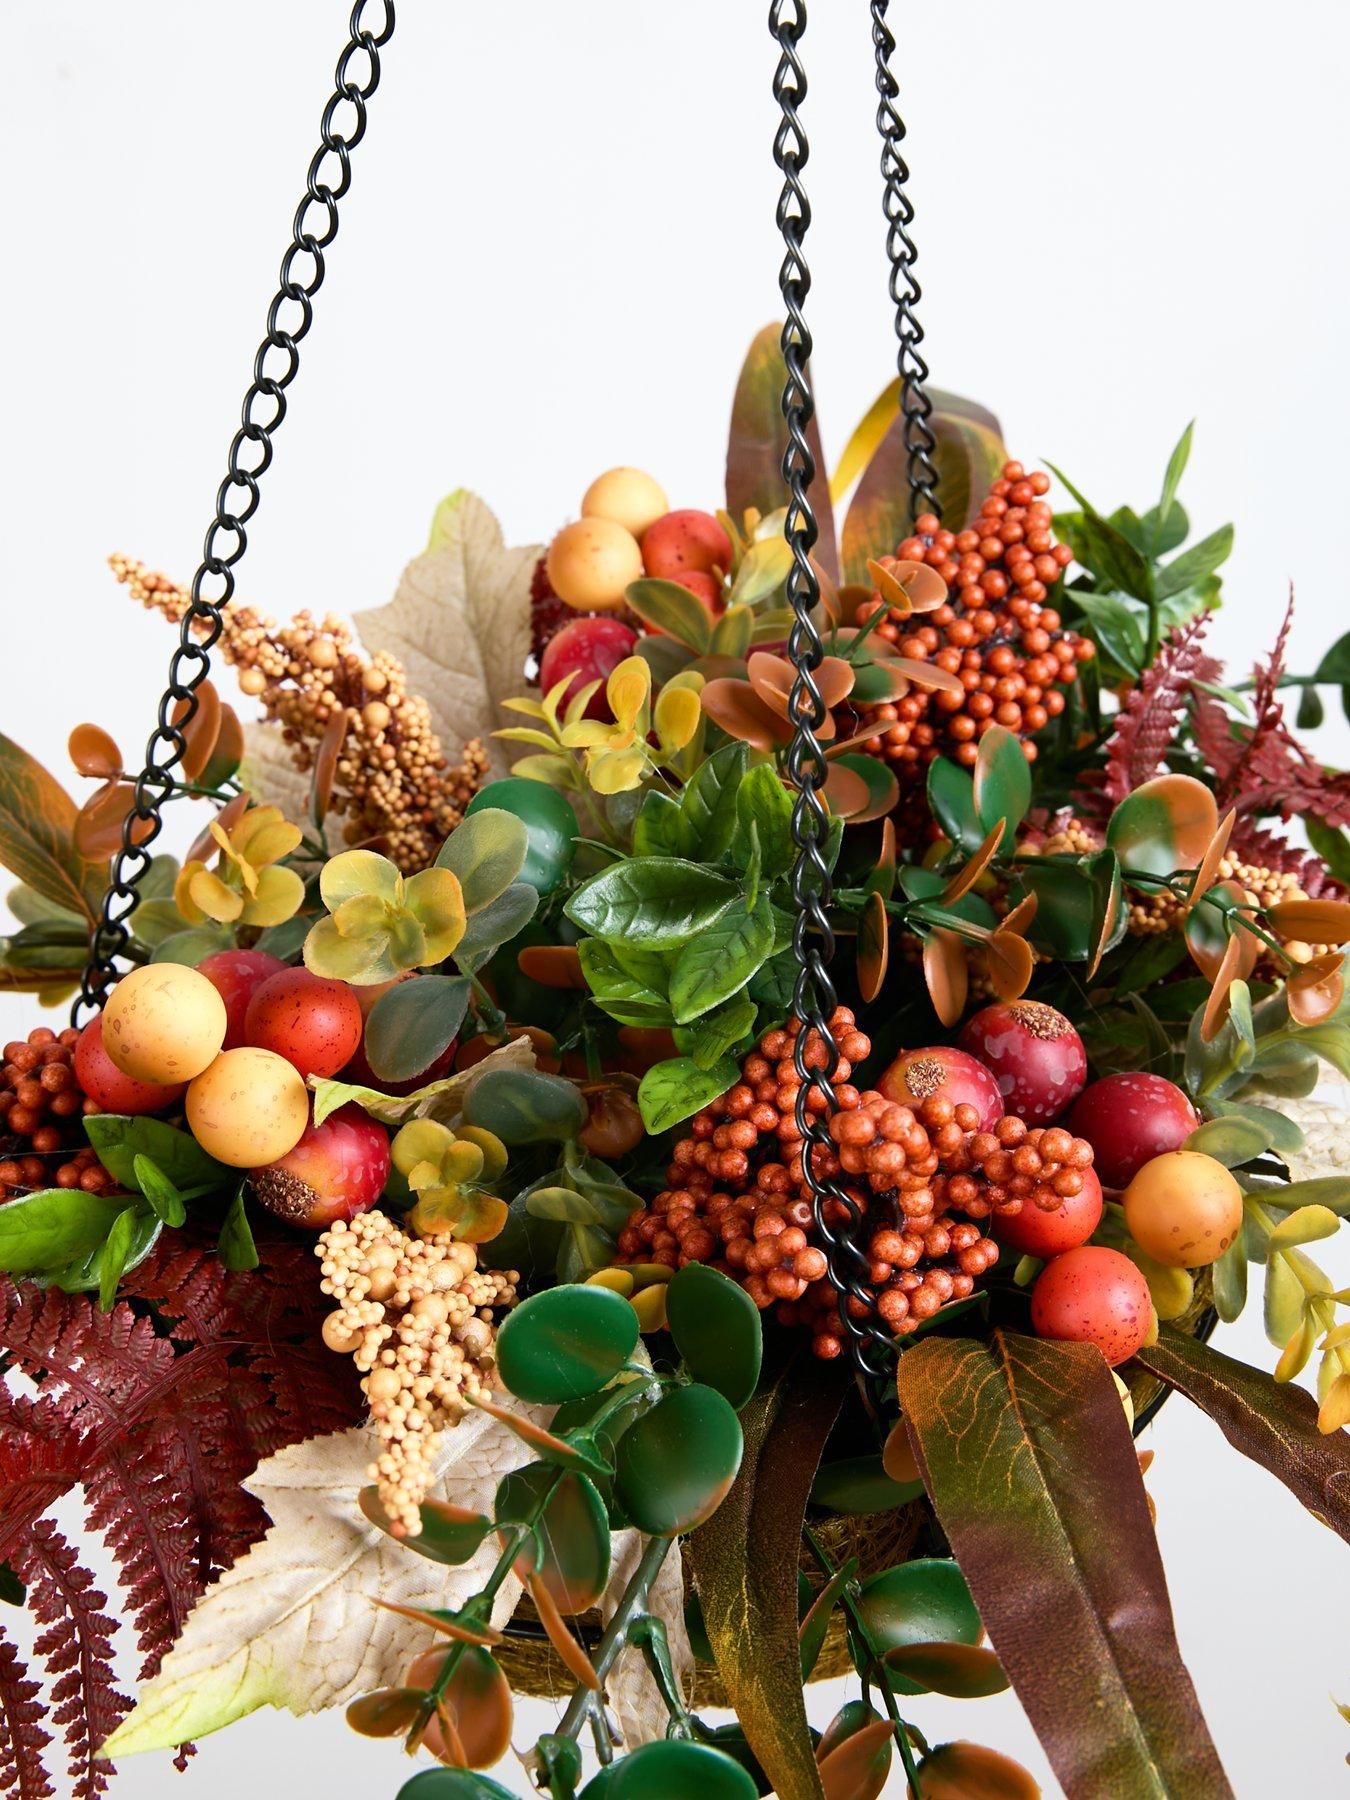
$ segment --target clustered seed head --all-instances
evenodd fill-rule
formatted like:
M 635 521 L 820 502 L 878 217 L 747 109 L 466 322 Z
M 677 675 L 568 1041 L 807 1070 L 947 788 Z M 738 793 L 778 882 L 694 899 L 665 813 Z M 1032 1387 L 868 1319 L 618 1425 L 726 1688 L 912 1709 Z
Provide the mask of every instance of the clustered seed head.
M 241 690 L 259 701 L 267 718 L 279 723 L 298 770 L 309 772 L 321 739 L 335 713 L 345 711 L 349 725 L 337 766 L 332 810 L 346 818 L 344 835 L 349 844 L 379 842 L 406 873 L 428 867 L 488 773 L 488 755 L 479 739 L 466 743 L 458 766 L 450 769 L 425 699 L 408 691 L 403 664 L 386 652 L 367 657 L 355 647 L 350 625 L 331 613 L 319 619 L 303 610 L 285 627 L 234 601 L 225 610 L 219 651 L 237 669 Z M 188 591 L 137 562 L 116 555 L 109 560 L 115 576 L 140 603 L 180 622 L 191 601 Z
M 353 1355 L 382 1448 L 370 1471 L 396 1536 L 415 1535 L 421 1530 L 419 1509 L 434 1480 L 433 1456 L 438 1433 L 459 1423 L 472 1400 L 488 1397 L 494 1384 L 495 1340 L 491 1309 L 514 1303 L 518 1272 L 478 1270 L 476 1247 L 448 1236 L 409 1237 L 395 1219 L 375 1210 L 329 1226 L 315 1245 L 322 1267 L 321 1289 L 339 1303 L 321 1327 L 325 1344 L 337 1353 Z
M 857 609 L 859 625 L 885 606 L 887 618 L 875 628 L 877 636 L 904 656 L 932 663 L 960 679 L 965 694 L 913 691 L 900 700 L 864 709 L 864 721 L 878 727 L 867 748 L 894 764 L 903 786 L 922 785 L 928 762 L 943 754 L 970 768 L 974 763 L 979 739 L 995 722 L 1023 736 L 1027 760 L 1035 760 L 1036 746 L 1028 739 L 1064 710 L 1063 687 L 1077 679 L 1078 665 L 1096 654 L 1091 642 L 1061 625 L 1060 615 L 1044 602 L 1073 555 L 1052 537 L 1047 475 L 1009 461 L 970 527 L 954 534 L 929 513 L 916 519 L 914 534 L 899 545 L 894 558 L 880 558 L 883 566 L 919 561 L 930 565 L 953 590 L 948 601 L 930 613 L 905 615 L 886 605 L 879 593 Z
M 96 1103 L 83 1095 L 74 1074 L 73 1057 L 80 1034 L 74 1027 L 57 1032 L 42 1026 L 31 1031 L 26 1039 L 6 1043 L 0 1073 L 0 1199 L 42 1187 L 79 1188 L 94 1195 L 113 1191 L 117 1184 L 82 1136 L 81 1119 L 100 1110 Z
M 981 1226 L 993 1214 L 1016 1214 L 1027 1203 L 1052 1211 L 1081 1190 L 1092 1147 L 1061 1128 L 1032 1129 L 1012 1115 L 981 1132 L 976 1108 L 934 1096 L 913 1109 L 849 1082 L 853 1065 L 871 1051 L 850 1010 L 839 1008 L 829 1023 L 842 1057 L 832 1079 L 835 1108 L 827 1126 L 832 1146 L 812 1149 L 814 1171 L 838 1186 L 861 1220 L 859 1241 L 869 1257 L 868 1298 L 849 1297 L 850 1316 L 905 1336 L 952 1299 L 964 1297 L 998 1257 L 998 1248 Z M 780 1322 L 810 1330 L 814 1352 L 827 1360 L 842 1354 L 844 1338 L 801 1156 L 802 1138 L 794 1116 L 800 1084 L 793 1058 L 800 1027 L 796 1023 L 769 1032 L 742 1065 L 742 1080 L 691 1120 L 689 1134 L 675 1144 L 666 1189 L 630 1218 L 618 1244 L 620 1259 L 681 1265 L 706 1262 L 737 1280 L 762 1310 L 774 1306 Z M 851 1208 L 834 1200 L 825 1203 L 824 1221 L 832 1230 L 851 1225 Z M 803 1056 L 809 1069 L 826 1067 L 826 1048 L 812 1031 Z M 808 1110 L 820 1115 L 827 1103 L 814 1085 L 808 1092 Z

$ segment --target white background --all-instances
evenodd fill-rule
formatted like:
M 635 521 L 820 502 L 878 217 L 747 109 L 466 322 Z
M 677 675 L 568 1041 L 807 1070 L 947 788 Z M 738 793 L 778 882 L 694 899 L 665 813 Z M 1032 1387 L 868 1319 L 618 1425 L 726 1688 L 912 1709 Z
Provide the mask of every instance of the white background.
M 384 600 L 444 491 L 469 483 L 491 501 L 514 541 L 543 539 L 568 516 L 594 472 L 621 461 L 650 467 L 680 506 L 718 502 L 729 395 L 746 342 L 776 310 L 770 47 L 759 0 L 453 6 L 405 1 L 243 574 L 241 595 L 265 609 L 356 608 Z M 1302 597 L 1293 661 L 1303 668 L 1345 627 L 1344 440 L 1347 409 L 1344 71 L 1350 16 L 1336 0 L 1010 7 L 953 0 L 896 8 L 934 379 L 998 410 L 1015 455 L 1054 458 L 1101 505 L 1152 502 L 1171 442 L 1197 416 L 1196 456 L 1182 493 L 1200 532 L 1233 518 L 1239 531 L 1216 638 L 1241 673 L 1274 633 L 1291 578 Z M 4 221 L 0 727 L 62 771 L 68 726 L 89 715 L 135 746 L 148 728 L 170 642 L 164 625 L 132 609 L 102 566 L 114 548 L 190 576 L 346 20 L 342 0 L 231 0 L 230 6 L 3 0 L 8 93 L 0 120 Z M 1155 1497 L 1182 1645 L 1239 1796 L 1343 1793 L 1350 1736 L 1326 1695 L 1347 1696 L 1345 1551 L 1178 1400 L 1153 1432 Z M 816 379 L 830 452 L 892 371 L 866 7 L 818 0 L 808 42 Z M 181 1783 L 159 1756 L 127 1764 L 118 1791 L 143 1799 L 319 1789 L 392 1797 L 405 1771 L 391 1749 L 355 1741 L 336 1717 L 295 1722 L 267 1714 L 208 1741 Z M 1057 1793 L 1016 1703 L 920 1703 L 918 1721 L 935 1738 L 968 1735 L 1018 1754 Z M 1255 1315 L 1224 1335 L 1225 1349 L 1269 1362 Z M 4 1003 L 6 1036 L 33 1022 L 25 1007 Z M 1344 730 L 1327 729 L 1324 754 L 1343 753 Z

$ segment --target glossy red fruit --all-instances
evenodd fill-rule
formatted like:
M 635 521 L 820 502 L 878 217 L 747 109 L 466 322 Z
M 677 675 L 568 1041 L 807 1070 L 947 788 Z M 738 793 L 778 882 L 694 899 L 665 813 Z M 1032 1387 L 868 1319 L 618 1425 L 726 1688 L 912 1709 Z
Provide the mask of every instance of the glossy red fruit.
M 989 1130 L 1006 1111 L 997 1083 L 988 1069 L 973 1056 L 950 1046 L 929 1046 L 904 1053 L 887 1068 L 875 1086 L 889 1100 L 914 1107 L 933 1097 L 948 1099 L 954 1104 L 973 1104 L 980 1112 L 979 1130 Z
M 310 1124 L 294 1148 L 276 1162 L 250 1172 L 250 1181 L 261 1203 L 286 1223 L 305 1229 L 322 1230 L 337 1220 L 349 1220 L 373 1206 L 382 1193 L 390 1171 L 389 1135 L 381 1125 L 352 1103 L 331 1114 L 321 1125 Z
M 1064 1199 L 1058 1209 L 1045 1210 L 1026 1200 L 1016 1215 L 998 1215 L 994 1222 L 994 1234 L 1000 1243 L 1016 1253 L 1048 1260 L 1086 1243 L 1100 1221 L 1103 1209 L 1102 1185 L 1091 1167 L 1080 1172 L 1083 1184 L 1078 1194 Z
M 250 1000 L 246 1015 L 246 1033 L 249 1046 L 267 1049 L 285 1058 L 304 1076 L 332 1077 L 347 1064 L 360 1044 L 363 1024 L 361 1010 L 355 990 L 344 981 L 323 978 L 303 968 L 287 968 L 262 983 Z
M 1066 1122 L 1066 1128 L 1092 1144 L 1096 1170 L 1105 1187 L 1125 1187 L 1146 1163 L 1156 1156 L 1179 1149 L 1202 1121 L 1183 1090 L 1164 1078 L 1147 1072 L 1113 1074 L 1090 1084 L 1080 1096 Z
M 73 1063 L 76 1080 L 83 1093 L 105 1112 L 124 1114 L 143 1114 L 163 1110 L 181 1098 L 187 1088 L 185 1083 L 166 1085 L 149 1083 L 125 1074 L 117 1068 L 108 1054 L 102 1039 L 102 1016 L 100 1012 L 84 1027 L 75 1048 Z
M 690 571 L 710 573 L 716 568 L 729 572 L 733 554 L 730 539 L 721 524 L 711 514 L 695 509 L 682 509 L 669 512 L 650 526 L 641 539 L 642 560 L 648 576 L 673 580 Z
M 225 1004 L 227 1015 L 227 1028 L 222 1050 L 242 1047 L 247 1043 L 245 1022 L 249 1003 L 260 985 L 287 966 L 281 959 L 259 950 L 229 950 L 210 954 L 197 965 L 198 969 L 216 988 Z
M 1004 1110 L 1032 1125 L 1047 1125 L 1062 1115 L 1087 1085 L 1087 1059 L 1082 1039 L 1064 1014 L 1041 1002 L 1020 1000 L 992 1004 L 971 1017 L 959 1036 L 960 1048 L 977 1058 L 993 1074 L 1003 1099 Z
M 1113 1367 L 1134 1355 L 1143 1345 L 1150 1332 L 1153 1318 L 1152 1302 L 1144 1275 L 1127 1256 L 1111 1248 L 1083 1245 L 1056 1257 L 1045 1266 L 1032 1288 L 1031 1309 L 1033 1328 L 1042 1337 L 1095 1343 Z
M 545 695 L 559 683 L 571 677 L 564 699 L 569 698 L 594 680 L 604 683 L 613 669 L 634 653 L 638 635 L 630 628 L 613 617 L 581 617 L 566 623 L 550 638 L 541 655 L 539 686 Z M 588 703 L 584 717 L 608 722 L 613 716 L 602 685 Z

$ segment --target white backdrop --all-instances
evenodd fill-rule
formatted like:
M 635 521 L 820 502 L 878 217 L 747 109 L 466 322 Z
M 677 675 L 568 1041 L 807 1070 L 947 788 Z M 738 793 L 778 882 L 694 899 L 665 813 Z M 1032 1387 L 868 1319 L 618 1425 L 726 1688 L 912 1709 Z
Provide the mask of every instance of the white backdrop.
M 678 506 L 716 503 L 731 387 L 746 342 L 776 310 L 771 55 L 760 0 L 454 6 L 405 2 L 257 523 L 240 593 L 266 611 L 367 606 L 386 598 L 444 491 L 474 485 L 519 542 L 549 536 L 598 469 L 632 461 L 657 473 Z M 1241 673 L 1274 633 L 1291 578 L 1302 596 L 1293 663 L 1305 668 L 1345 625 L 1343 420 L 1347 410 L 1344 69 L 1350 14 L 1334 0 L 1093 6 L 1048 0 L 1032 10 L 953 0 L 940 7 L 895 6 L 934 379 L 997 409 L 1015 455 L 1052 458 L 1103 505 L 1152 502 L 1170 445 L 1192 415 L 1200 420 L 1183 496 L 1201 533 L 1232 517 L 1238 532 L 1217 639 Z M 228 6 L 0 0 L 10 78 L 0 127 L 7 276 L 0 294 L 2 728 L 60 770 L 69 724 L 89 715 L 135 746 L 148 728 L 170 643 L 164 625 L 130 608 L 102 563 L 114 548 L 190 575 L 345 25 L 346 0 L 235 0 Z M 1350 1736 L 1326 1694 L 1347 1695 L 1344 1550 L 1179 1400 L 1154 1429 L 1154 1492 L 1182 1643 L 1238 1795 L 1343 1793 Z M 892 371 L 866 7 L 818 0 L 807 43 L 816 377 L 830 452 Z M 391 1798 L 406 1771 L 389 1748 L 355 1741 L 336 1718 L 293 1722 L 267 1713 L 207 1742 L 181 1783 L 161 1756 L 127 1764 L 118 1790 L 139 1800 L 290 1792 L 297 1778 Z M 931 1737 L 970 1736 L 1017 1753 L 1057 1792 L 1014 1701 L 922 1702 L 916 1714 Z M 1223 1337 L 1233 1354 L 1269 1359 L 1255 1315 Z M 7 1000 L 0 1021 L 7 1037 L 33 1021 Z M 1344 752 L 1344 728 L 1327 727 L 1324 754 Z

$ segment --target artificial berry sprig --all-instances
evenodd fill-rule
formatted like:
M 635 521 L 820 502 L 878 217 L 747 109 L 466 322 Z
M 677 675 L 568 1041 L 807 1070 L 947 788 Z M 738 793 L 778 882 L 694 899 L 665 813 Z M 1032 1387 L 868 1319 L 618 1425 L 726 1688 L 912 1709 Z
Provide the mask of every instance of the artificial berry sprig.
M 69 1027 L 59 1033 L 41 1026 L 30 1032 L 26 1040 L 13 1040 L 4 1046 L 0 1077 L 0 1199 L 17 1193 L 55 1185 L 101 1195 L 117 1185 L 83 1137 L 81 1119 L 101 1109 L 81 1092 L 72 1064 L 80 1032 Z

